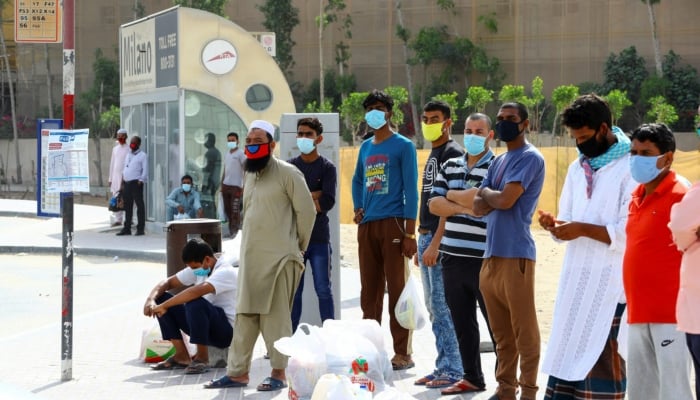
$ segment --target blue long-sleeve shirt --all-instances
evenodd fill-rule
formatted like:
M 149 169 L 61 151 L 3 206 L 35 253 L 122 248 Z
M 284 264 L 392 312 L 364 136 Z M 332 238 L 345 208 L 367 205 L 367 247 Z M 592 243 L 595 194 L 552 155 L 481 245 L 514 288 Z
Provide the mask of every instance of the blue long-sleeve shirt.
M 408 219 L 416 219 L 418 208 L 418 174 L 416 149 L 412 141 L 395 132 L 392 136 L 378 144 L 372 144 L 373 137 L 363 142 L 360 148 L 352 184 L 352 193 L 354 209 L 362 208 L 364 212 L 362 223 L 391 217 L 398 217 Z
M 200 201 L 200 194 L 193 189 L 186 195 L 183 189 L 180 187 L 173 190 L 166 199 L 166 205 L 173 209 L 172 214 L 177 214 L 177 207 L 181 205 L 184 209 L 186 215 L 187 213 L 191 218 L 195 218 L 198 210 L 202 208 Z

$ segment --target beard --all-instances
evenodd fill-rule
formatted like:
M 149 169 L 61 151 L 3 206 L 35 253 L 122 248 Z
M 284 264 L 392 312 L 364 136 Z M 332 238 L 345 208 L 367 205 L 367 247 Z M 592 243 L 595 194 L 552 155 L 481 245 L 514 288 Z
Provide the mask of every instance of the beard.
M 244 168 L 246 172 L 255 173 L 262 171 L 267 165 L 270 160 L 271 154 L 266 156 L 258 159 L 253 159 L 247 158 L 244 164 Z

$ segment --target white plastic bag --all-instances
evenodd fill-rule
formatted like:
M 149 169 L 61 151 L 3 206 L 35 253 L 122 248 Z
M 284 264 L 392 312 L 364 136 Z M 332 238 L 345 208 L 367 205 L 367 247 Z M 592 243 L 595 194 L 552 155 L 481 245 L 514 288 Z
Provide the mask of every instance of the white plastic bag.
M 311 400 L 355 400 L 355 396 L 352 384 L 347 376 L 335 374 L 323 374 L 320 378 L 313 392 Z
M 183 220 L 190 219 L 190 218 L 189 214 L 185 213 L 179 213 L 174 215 L 174 220 Z
M 158 322 L 156 320 L 149 330 L 143 330 L 141 344 L 140 357 L 147 363 L 161 362 L 175 354 L 175 349 L 169 340 L 164 340 L 163 341 Z
M 406 329 L 413 330 L 421 329 L 425 325 L 427 318 L 427 311 L 423 302 L 420 297 L 420 293 L 417 282 L 413 276 L 409 275 L 404 288 L 399 298 L 394 310 L 397 321 L 400 325 Z
M 289 388 L 289 399 L 310 399 L 316 384 L 322 375 L 326 373 L 326 356 L 324 348 L 324 343 L 320 336 L 319 332 L 320 328 L 305 323 L 301 323 L 298 327 L 293 336 L 280 339 L 274 342 L 274 347 L 280 352 L 290 357 L 286 371 L 286 375 Z

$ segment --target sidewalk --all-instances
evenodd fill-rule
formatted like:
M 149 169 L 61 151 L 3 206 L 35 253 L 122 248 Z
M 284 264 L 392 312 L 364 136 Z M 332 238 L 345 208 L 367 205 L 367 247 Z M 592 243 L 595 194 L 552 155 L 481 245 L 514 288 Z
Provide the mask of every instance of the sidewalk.
M 119 228 L 110 228 L 107 210 L 102 207 L 75 205 L 74 236 L 75 251 L 73 380 L 60 382 L 60 270 L 44 265 L 46 261 L 30 263 L 21 260 L 17 253 L 26 253 L 30 257 L 39 254 L 61 255 L 61 218 L 37 218 L 35 201 L 0 199 L 0 259 L 3 263 L 0 285 L 15 285 L 0 294 L 0 327 L 0 344 L 6 356 L 0 370 L 0 399 L 22 397 L 6 397 L 10 386 L 21 391 L 31 392 L 27 398 L 56 399 L 116 399 L 141 398 L 149 400 L 202 399 L 287 399 L 287 391 L 264 393 L 255 391 L 255 387 L 269 372 L 269 362 L 262 357 L 265 351 L 262 339 L 258 340 L 254 353 L 250 386 L 244 389 L 204 390 L 202 384 L 225 373 L 225 369 L 214 369 L 203 375 L 183 375 L 179 372 L 153 372 L 137 358 L 142 331 L 153 323 L 141 313 L 144 296 L 157 280 L 165 277 L 165 233 L 148 231 L 145 236 L 114 236 Z M 432 371 L 436 354 L 432 331 L 427 326 L 413 334 L 414 368 L 393 373 L 393 386 L 420 399 L 436 399 L 441 397 L 438 390 L 413 385 L 413 381 Z M 341 319 L 360 319 L 362 314 L 359 305 L 359 274 L 357 268 L 343 267 L 341 271 Z M 496 387 L 494 375 L 495 353 L 482 353 L 482 362 L 488 390 L 477 395 L 459 395 L 449 397 L 455 399 L 487 399 Z M 48 313 L 47 308 L 56 310 L 50 319 L 33 324 L 25 323 Z M 392 355 L 388 321 L 383 321 L 387 351 Z M 225 250 L 241 243 L 234 240 L 225 240 L 222 245 Z M 540 376 L 540 388 L 544 389 L 545 377 Z M 481 320 L 483 338 L 488 335 Z M 40 293 L 56 293 L 47 298 Z M 13 316 L 24 323 L 13 323 Z

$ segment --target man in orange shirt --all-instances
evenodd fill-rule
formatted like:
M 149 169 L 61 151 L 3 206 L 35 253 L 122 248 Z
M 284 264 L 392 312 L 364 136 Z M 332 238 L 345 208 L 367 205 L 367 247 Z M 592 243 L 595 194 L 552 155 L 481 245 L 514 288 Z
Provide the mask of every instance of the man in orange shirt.
M 646 124 L 637 128 L 632 135 L 630 166 L 631 175 L 640 185 L 633 191 L 626 230 L 627 241 L 623 264 L 623 281 L 628 304 L 628 318 L 629 326 L 627 368 L 627 394 L 629 400 L 691 399 L 690 374 L 690 360 L 683 333 L 677 330 L 675 313 L 679 282 L 681 254 L 673 244 L 672 235 L 668 227 L 671 207 L 682 199 L 688 187 L 680 181 L 671 167 L 676 146 L 673 134 L 667 126 L 662 124 Z

